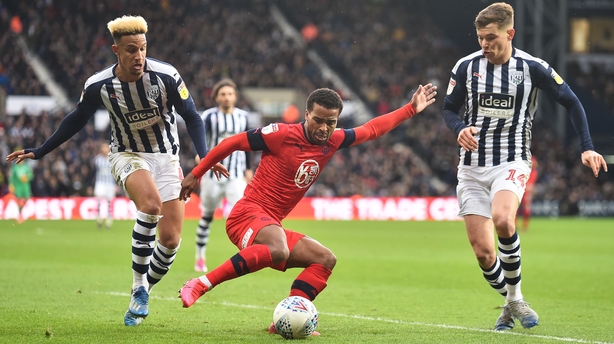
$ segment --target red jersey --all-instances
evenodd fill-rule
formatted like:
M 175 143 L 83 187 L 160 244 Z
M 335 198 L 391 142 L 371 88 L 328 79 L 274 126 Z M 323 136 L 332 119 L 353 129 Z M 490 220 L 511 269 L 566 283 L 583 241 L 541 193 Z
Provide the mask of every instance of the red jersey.
M 281 222 L 296 205 L 315 181 L 326 164 L 337 150 L 372 140 L 388 132 L 416 113 L 411 103 L 390 113 L 375 118 L 356 128 L 335 130 L 325 145 L 317 145 L 310 143 L 306 137 L 304 123 L 294 124 L 274 123 L 262 128 L 255 129 L 226 138 L 210 151 L 191 172 L 198 179 L 215 164 L 236 150 L 251 151 L 263 150 L 261 161 L 252 180 L 245 190 L 243 199 L 239 200 L 233 209 L 242 208 L 241 205 L 256 204 L 273 218 Z
M 259 130 L 248 132 L 248 139 L 252 148 L 263 148 L 262 158 L 252 182 L 246 187 L 243 198 L 237 203 L 250 202 L 257 203 L 264 209 L 270 211 L 270 215 L 280 222 L 289 213 L 303 197 L 334 153 L 339 149 L 347 147 L 354 142 L 353 129 L 350 134 L 346 136 L 347 130 L 335 130 L 326 144 L 319 146 L 311 143 L 307 140 L 303 123 L 295 124 L 289 124 L 273 123 Z M 262 143 L 267 147 L 261 147 Z

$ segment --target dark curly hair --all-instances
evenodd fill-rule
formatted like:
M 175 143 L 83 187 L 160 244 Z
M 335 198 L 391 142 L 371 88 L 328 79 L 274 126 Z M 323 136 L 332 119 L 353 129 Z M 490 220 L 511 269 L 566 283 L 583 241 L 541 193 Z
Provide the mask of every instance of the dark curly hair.
M 343 102 L 341 98 L 337 92 L 328 88 L 320 88 L 312 92 L 309 96 L 306 103 L 306 107 L 307 111 L 312 112 L 314 103 L 315 103 L 327 109 L 339 109 L 339 113 L 341 113 L 343 106 Z

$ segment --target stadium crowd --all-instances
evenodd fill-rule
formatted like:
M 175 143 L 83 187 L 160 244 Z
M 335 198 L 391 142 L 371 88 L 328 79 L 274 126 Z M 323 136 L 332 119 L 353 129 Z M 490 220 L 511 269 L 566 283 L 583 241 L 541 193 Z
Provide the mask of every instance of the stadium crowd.
M 40 57 L 72 98 L 76 102 L 87 76 L 117 61 L 110 48 L 112 41 L 105 27 L 108 20 L 123 14 L 141 14 L 150 23 L 148 56 L 170 62 L 178 68 L 201 110 L 215 105 L 209 96 L 213 84 L 222 77 L 231 77 L 242 87 L 294 87 L 306 94 L 318 87 L 333 87 L 306 56 L 306 51 L 285 38 L 269 14 L 271 1 L 230 0 L 225 2 L 192 0 L 174 4 L 164 0 L 134 3 L 116 0 L 106 2 L 63 0 L 57 1 L 18 2 L 10 11 L 0 3 L 0 25 L 9 26 L 15 15 L 19 16 L 23 29 L 21 33 L 32 51 Z M 375 114 L 382 114 L 405 104 L 417 83 L 433 82 L 444 91 L 453 63 L 459 56 L 454 47 L 425 15 L 407 12 L 380 2 L 368 2 L 361 6 L 343 0 L 339 1 L 316 1 L 307 9 L 276 3 L 297 29 L 313 23 L 319 33 L 311 38 L 307 47 L 316 49 L 351 82 Z M 314 196 L 451 196 L 455 194 L 457 156 L 456 139 L 445 125 L 441 116 L 442 90 L 436 104 L 396 129 L 391 134 L 364 145 L 343 150 L 332 159 L 308 195 Z M 537 120 L 534 127 L 539 139 L 533 139 L 533 151 L 539 162 L 539 178 L 534 199 L 559 199 L 562 207 L 570 210 L 578 199 L 614 199 L 614 178 L 602 174 L 597 180 L 580 162 L 580 153 L 574 140 L 561 142 L 546 125 Z M 32 185 L 34 196 L 92 195 L 93 175 L 90 162 L 98 150 L 99 142 L 108 140 L 109 132 L 97 132 L 92 123 L 48 157 L 32 162 L 36 177 Z M 0 122 L 0 153 L 5 155 L 18 147 L 35 147 L 54 130 L 66 113 L 25 114 L 3 117 Z M 0 35 L 1 60 L 0 79 L 8 73 L 10 93 L 28 95 L 46 94 L 46 90 L 37 80 L 16 45 L 17 32 L 4 30 Z M 184 127 L 179 128 L 184 131 L 181 162 L 186 171 L 194 166 L 194 151 Z M 585 83 L 604 81 L 603 94 L 611 102 L 614 87 L 609 79 L 587 77 Z M 242 97 L 238 107 L 251 110 L 250 104 Z M 3 162 L 0 173 L 7 177 L 10 167 Z M 0 194 L 7 192 L 6 182 L 0 177 Z M 340 126 L 347 127 L 359 124 L 346 119 Z

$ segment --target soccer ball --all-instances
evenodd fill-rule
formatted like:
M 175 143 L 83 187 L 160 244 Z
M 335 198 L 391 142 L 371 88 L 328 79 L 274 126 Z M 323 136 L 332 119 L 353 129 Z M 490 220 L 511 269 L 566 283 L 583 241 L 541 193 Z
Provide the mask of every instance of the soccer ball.
M 274 325 L 278 333 L 285 339 L 296 339 L 305 338 L 311 335 L 318 325 L 318 313 L 313 303 L 308 299 L 298 296 L 291 296 L 281 301 L 276 307 L 274 311 L 273 318 Z

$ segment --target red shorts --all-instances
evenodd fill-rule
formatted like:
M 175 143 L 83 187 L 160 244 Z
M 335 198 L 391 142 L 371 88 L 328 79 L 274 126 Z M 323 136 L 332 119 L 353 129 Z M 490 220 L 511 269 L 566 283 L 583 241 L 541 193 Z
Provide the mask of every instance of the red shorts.
M 264 227 L 270 225 L 276 225 L 283 228 L 280 222 L 273 218 L 259 206 L 253 203 L 247 204 L 243 202 L 238 202 L 233 208 L 226 222 L 226 228 L 227 234 L 231 242 L 240 250 L 252 245 L 255 238 L 260 230 Z M 291 251 L 299 240 L 306 235 L 285 229 L 289 251 Z

